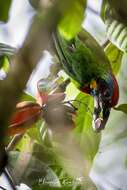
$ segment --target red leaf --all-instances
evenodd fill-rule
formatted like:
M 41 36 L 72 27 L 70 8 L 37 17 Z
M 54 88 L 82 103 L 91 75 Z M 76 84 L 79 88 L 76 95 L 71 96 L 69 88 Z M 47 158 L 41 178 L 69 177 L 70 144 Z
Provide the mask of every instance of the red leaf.
M 18 104 L 17 103 L 17 108 L 15 113 L 12 116 L 10 121 L 10 125 L 8 129 L 7 134 L 11 136 L 12 135 L 14 135 L 18 133 L 22 133 L 24 132 L 42 116 L 42 109 L 40 105 L 36 103 L 28 102 L 22 102 Z

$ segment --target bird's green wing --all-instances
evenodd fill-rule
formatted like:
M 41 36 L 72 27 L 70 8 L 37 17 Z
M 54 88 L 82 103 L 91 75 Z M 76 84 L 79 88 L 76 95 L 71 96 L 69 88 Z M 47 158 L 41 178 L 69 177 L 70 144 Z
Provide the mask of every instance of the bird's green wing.
M 102 49 L 98 44 L 94 38 L 85 31 L 81 31 L 76 37 L 69 41 L 65 39 L 57 32 L 55 35 L 55 44 L 57 52 L 64 69 L 67 74 L 82 86 L 91 82 L 91 80 L 96 79 L 103 76 L 104 77 L 110 69 L 110 65 L 109 62 Z
M 111 70 L 111 66 L 110 63 L 103 49 L 93 37 L 84 29 L 82 29 L 80 33 L 79 32 L 78 37 L 85 45 L 92 53 L 93 58 L 97 65 L 97 69 L 101 70 L 100 71 L 100 75 L 101 73 L 102 71 L 102 78 L 104 74 L 104 73 L 111 72 L 112 68 Z

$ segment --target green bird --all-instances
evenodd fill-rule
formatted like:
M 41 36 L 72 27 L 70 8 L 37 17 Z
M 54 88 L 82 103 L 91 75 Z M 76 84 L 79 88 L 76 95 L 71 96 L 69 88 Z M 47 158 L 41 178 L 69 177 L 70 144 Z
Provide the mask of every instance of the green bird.
M 71 77 L 72 81 L 76 84 L 77 88 L 81 90 L 82 92 L 90 94 L 94 97 L 94 103 L 93 124 L 93 128 L 97 131 L 104 129 L 108 119 L 110 113 L 111 107 L 113 107 L 117 104 L 119 96 L 119 89 L 118 84 L 114 75 L 113 74 L 110 63 L 104 52 L 102 48 L 90 34 L 86 30 L 82 29 L 74 38 L 70 40 L 66 40 L 58 31 L 53 33 L 53 40 L 56 52 L 58 56 L 60 62 L 65 72 Z M 102 111 L 102 118 L 99 116 Z

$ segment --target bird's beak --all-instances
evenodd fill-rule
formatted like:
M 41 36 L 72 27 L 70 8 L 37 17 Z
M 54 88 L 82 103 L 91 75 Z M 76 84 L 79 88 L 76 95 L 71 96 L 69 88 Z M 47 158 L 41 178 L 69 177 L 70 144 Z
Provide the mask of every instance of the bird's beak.
M 104 129 L 110 114 L 110 109 L 112 109 L 106 106 L 106 105 L 102 103 L 100 98 L 99 95 L 100 94 L 94 96 L 94 107 L 93 120 L 92 124 L 93 128 L 96 132 L 99 132 Z
M 119 87 L 116 79 L 114 75 L 112 74 L 111 73 L 107 79 L 108 80 L 100 80 L 98 83 L 97 87 L 95 85 L 95 83 L 92 83 L 93 90 L 91 91 L 94 98 L 94 105 L 93 122 L 93 126 L 94 130 L 98 132 L 105 128 L 105 126 L 108 120 L 110 113 L 111 108 L 115 106 L 117 104 L 119 97 Z M 94 87 L 95 87 L 97 88 L 95 89 Z

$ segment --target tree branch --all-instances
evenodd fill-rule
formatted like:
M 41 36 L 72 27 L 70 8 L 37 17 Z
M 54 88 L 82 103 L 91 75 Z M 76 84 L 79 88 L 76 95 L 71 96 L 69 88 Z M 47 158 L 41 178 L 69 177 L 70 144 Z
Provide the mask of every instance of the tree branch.
M 13 111 L 14 110 L 20 96 L 25 87 L 28 80 L 33 69 L 41 57 L 42 55 L 43 50 L 45 50 L 48 44 L 50 38 L 53 31 L 56 27 L 61 17 L 64 13 L 65 10 L 69 8 L 74 0 L 69 1 L 67 0 L 62 1 L 56 0 L 53 6 L 48 9 L 44 13 L 44 9 L 43 11 L 43 15 L 36 16 L 33 22 L 26 38 L 25 42 L 22 47 L 14 58 L 12 67 L 9 72 L 8 75 L 5 80 L 0 82 L 0 126 L 1 124 L 0 135 L 1 139 L 0 144 L 0 172 L 3 165 L 3 155 L 5 154 L 4 149 L 4 144 L 3 142 L 5 134 L 6 136 L 6 131 L 8 124 L 9 119 Z

